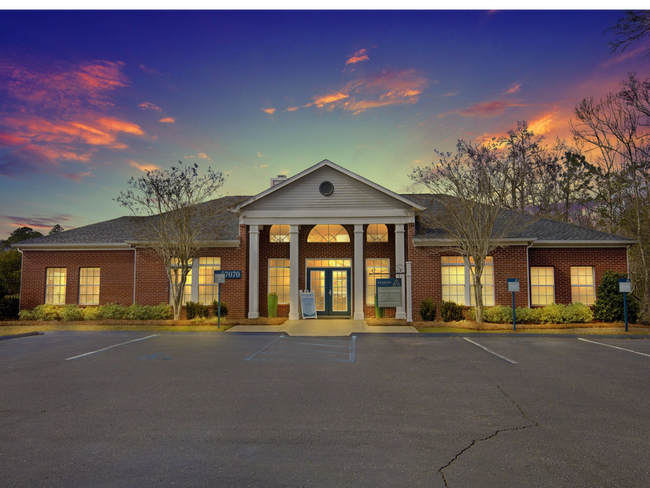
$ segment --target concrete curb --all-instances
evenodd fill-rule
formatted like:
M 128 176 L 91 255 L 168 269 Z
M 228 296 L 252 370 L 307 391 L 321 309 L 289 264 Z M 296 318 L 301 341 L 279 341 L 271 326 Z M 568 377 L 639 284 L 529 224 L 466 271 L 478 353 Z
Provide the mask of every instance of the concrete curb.
M 33 336 L 40 335 L 44 335 L 44 332 L 26 332 L 28 333 L 24 333 L 11 335 L 0 336 L 0 341 L 18 338 Z
M 420 333 L 419 336 L 442 337 L 519 337 L 532 338 L 536 337 L 551 338 L 573 338 L 584 337 L 610 339 L 622 338 L 633 339 L 650 339 L 650 335 L 600 334 L 555 334 L 533 333 L 524 333 L 512 332 L 506 333 L 484 332 L 470 332 L 466 333 Z

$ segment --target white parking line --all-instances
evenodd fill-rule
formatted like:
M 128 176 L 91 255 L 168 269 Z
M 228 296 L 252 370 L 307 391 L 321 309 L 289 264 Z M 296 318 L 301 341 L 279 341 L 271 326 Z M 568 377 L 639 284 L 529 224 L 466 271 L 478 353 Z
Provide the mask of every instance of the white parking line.
M 131 343 L 159 336 L 161 334 L 157 334 L 145 337 L 144 337 L 130 341 L 118 344 L 113 345 L 99 350 L 93 351 L 76 356 L 64 359 L 67 360 L 73 360 L 101 352 L 117 347 Z
M 477 346 L 494 355 L 512 364 L 518 364 L 517 362 L 499 354 L 493 351 L 482 345 L 477 343 L 466 337 L 463 338 L 463 339 Z
M 609 347 L 636 354 L 648 357 L 650 357 L 650 354 L 647 354 L 627 349 L 616 346 L 611 345 L 594 341 L 589 340 L 581 338 L 578 338 L 578 340 L 591 343 Z

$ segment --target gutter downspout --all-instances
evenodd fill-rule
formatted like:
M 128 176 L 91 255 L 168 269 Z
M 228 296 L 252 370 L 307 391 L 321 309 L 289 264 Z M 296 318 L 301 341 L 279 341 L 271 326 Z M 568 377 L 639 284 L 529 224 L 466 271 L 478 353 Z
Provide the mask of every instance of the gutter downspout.
M 23 267 L 23 262 L 24 256 L 23 252 L 20 248 L 16 248 L 21 254 L 21 264 L 20 281 L 19 300 L 19 311 L 21 307 L 20 307 L 22 299 L 22 285 L 23 279 L 22 281 Z
M 529 248 L 533 245 L 533 241 L 529 241 L 531 242 L 527 245 L 527 250 L 526 248 L 527 254 L 527 288 L 528 308 L 532 307 L 531 306 L 531 295 L 530 274 L 529 253 Z
M 135 299 L 136 295 L 136 272 L 137 254 L 137 250 L 135 246 L 132 246 L 134 253 L 134 258 L 133 279 L 133 299 L 132 303 L 134 304 L 136 303 Z

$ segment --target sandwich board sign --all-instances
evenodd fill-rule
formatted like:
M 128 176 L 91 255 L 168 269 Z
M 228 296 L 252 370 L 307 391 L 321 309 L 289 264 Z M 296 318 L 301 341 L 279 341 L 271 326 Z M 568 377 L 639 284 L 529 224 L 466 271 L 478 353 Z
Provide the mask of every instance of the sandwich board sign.
M 301 304 L 301 311 L 303 319 L 308 319 L 310 318 L 317 319 L 316 307 L 315 302 L 314 291 L 304 291 L 300 290 Z

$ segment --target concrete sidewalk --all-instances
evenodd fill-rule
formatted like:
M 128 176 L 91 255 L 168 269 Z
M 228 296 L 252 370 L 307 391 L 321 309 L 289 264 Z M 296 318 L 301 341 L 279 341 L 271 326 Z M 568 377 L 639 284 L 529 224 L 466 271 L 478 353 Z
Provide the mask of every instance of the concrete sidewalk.
M 267 332 L 272 333 L 283 332 L 291 336 L 349 336 L 354 333 L 418 333 L 414 327 L 410 326 L 370 326 L 364 321 L 358 321 L 347 319 L 327 319 L 323 320 L 313 319 L 311 320 L 300 320 L 288 321 L 279 326 L 263 326 L 240 325 L 231 328 L 226 332 Z

